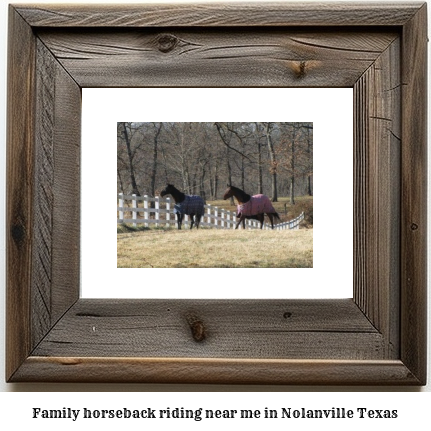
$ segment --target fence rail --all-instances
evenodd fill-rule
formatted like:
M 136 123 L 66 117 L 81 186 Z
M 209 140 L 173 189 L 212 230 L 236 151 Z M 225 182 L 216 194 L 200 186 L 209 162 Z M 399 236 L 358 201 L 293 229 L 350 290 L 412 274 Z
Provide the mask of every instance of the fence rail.
M 118 225 L 122 223 L 132 224 L 136 227 L 139 223 L 147 227 L 154 225 L 157 227 L 168 227 L 176 225 L 176 219 L 173 211 L 175 202 L 170 198 L 155 197 L 131 195 L 118 194 L 117 221 Z M 200 226 L 224 229 L 231 229 L 235 228 L 237 221 L 236 213 L 216 206 L 205 204 L 205 213 L 201 219 Z M 304 218 L 304 213 L 301 213 L 298 217 L 293 220 L 273 225 L 275 229 L 279 230 L 288 229 L 299 229 L 299 224 Z M 256 220 L 246 220 L 246 229 L 260 229 L 260 223 Z M 188 214 L 183 217 L 183 224 L 187 226 L 191 223 Z M 271 229 L 270 224 L 265 222 L 262 229 Z M 126 204 L 128 202 L 132 203 L 130 205 Z

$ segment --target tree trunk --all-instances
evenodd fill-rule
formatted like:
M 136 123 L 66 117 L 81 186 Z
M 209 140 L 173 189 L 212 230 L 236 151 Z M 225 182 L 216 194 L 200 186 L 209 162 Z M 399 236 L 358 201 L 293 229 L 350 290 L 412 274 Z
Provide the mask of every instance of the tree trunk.
M 121 194 L 122 192 L 124 195 L 124 186 L 122 178 L 120 172 L 120 171 L 117 167 L 117 173 L 120 185 Z
M 153 160 L 151 174 L 150 186 L 150 190 L 151 196 L 155 197 L 155 188 L 157 172 L 158 149 L 158 138 L 161 131 L 162 126 L 160 122 L 158 128 L 157 127 L 155 123 L 154 126 L 156 129 L 156 133 L 154 137 L 153 144 Z
M 258 194 L 263 194 L 263 179 L 262 162 L 261 145 L 259 141 L 258 144 Z
M 226 158 L 228 174 L 228 184 L 230 184 L 231 186 L 232 180 L 232 171 L 229 159 L 229 149 L 228 148 L 226 154 L 227 154 Z M 231 205 L 235 205 L 234 199 L 233 196 L 230 199 L 230 203 Z
M 216 200 L 217 199 L 218 189 L 218 162 L 217 160 L 214 170 L 213 180 L 212 195 L 212 200 Z
M 202 165 L 200 178 L 199 185 L 199 194 L 206 202 L 205 183 L 205 178 L 206 172 L 205 165 L 206 164 Z
M 128 157 L 129 165 L 129 171 L 132 188 L 132 194 L 137 194 L 135 195 L 140 196 L 140 193 L 137 186 L 134 170 L 133 165 L 133 160 L 131 148 L 131 144 L 129 135 L 127 131 L 126 123 L 122 121 L 123 130 L 123 134 L 125 139 Z
M 242 190 L 244 190 L 246 189 L 245 180 L 245 173 L 244 158 L 242 158 L 241 161 L 241 182 Z
M 263 194 L 263 177 L 262 156 L 262 152 L 260 138 L 260 131 L 262 126 L 259 122 L 255 122 L 256 132 L 256 136 L 257 150 L 258 162 L 257 160 L 258 174 L 258 194 Z
M 290 181 L 290 203 L 293 205 L 295 205 L 295 180 L 294 176 L 291 176 Z
M 168 163 L 166 158 L 166 154 L 163 146 L 161 146 L 161 150 L 163 161 L 164 172 L 165 182 L 166 184 L 170 183 L 169 179 L 168 168 L 167 170 Z
M 307 192 L 309 196 L 313 196 L 312 185 L 311 175 L 308 175 L 307 182 Z
M 312 147 L 310 139 L 310 128 L 307 128 L 307 146 L 308 158 L 311 163 L 312 164 L 312 154 L 311 156 Z M 312 181 L 312 165 L 311 166 L 310 173 L 308 174 L 307 191 L 309 196 L 313 196 Z
M 294 128 L 291 151 L 292 151 L 291 155 L 290 166 L 291 172 L 290 185 L 290 202 L 293 206 L 295 203 L 295 146 L 296 132 L 296 128 Z
M 182 191 L 186 194 L 190 194 L 190 176 L 187 168 L 183 163 L 182 168 L 182 173 L 183 189 Z
M 271 164 L 271 171 L 270 169 L 271 174 L 272 196 L 271 198 L 272 202 L 278 202 L 277 189 L 277 163 L 274 148 L 271 137 L 270 132 L 270 123 L 268 123 L 266 129 L 266 136 L 268 148 L 270 156 Z

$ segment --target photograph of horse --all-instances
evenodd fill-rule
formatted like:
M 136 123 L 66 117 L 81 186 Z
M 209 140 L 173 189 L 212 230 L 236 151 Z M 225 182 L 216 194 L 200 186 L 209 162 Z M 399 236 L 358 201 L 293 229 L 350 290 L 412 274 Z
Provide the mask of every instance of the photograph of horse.
M 313 122 L 117 122 L 117 268 L 313 268 Z M 225 286 L 227 279 L 211 280 Z
M 190 215 L 190 229 L 192 229 L 195 223 L 197 228 L 199 228 L 199 224 L 202 217 L 204 213 L 204 200 L 200 196 L 196 195 L 187 195 L 179 190 L 174 186 L 169 184 L 160 192 L 160 196 L 163 197 L 167 195 L 171 195 L 175 201 L 174 212 L 177 218 L 177 223 L 179 231 L 182 225 L 183 215 Z
M 256 219 L 261 223 L 260 228 L 263 229 L 264 217 L 265 213 L 269 217 L 272 230 L 274 227 L 274 218 L 280 220 L 280 217 L 274 208 L 270 200 L 266 195 L 260 194 L 254 195 L 252 196 L 246 193 L 242 190 L 236 187 L 227 184 L 227 189 L 223 195 L 223 199 L 226 200 L 234 196 L 238 203 L 237 208 L 237 213 L 238 221 L 235 228 L 236 230 L 242 221 L 243 228 L 245 228 L 245 219 Z

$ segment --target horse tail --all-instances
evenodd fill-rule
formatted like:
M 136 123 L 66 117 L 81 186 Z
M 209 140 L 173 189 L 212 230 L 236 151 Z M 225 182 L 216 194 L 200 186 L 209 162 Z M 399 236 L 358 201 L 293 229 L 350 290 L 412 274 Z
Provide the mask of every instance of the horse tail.
M 204 208 L 206 203 L 204 199 L 200 197 L 199 214 L 201 216 L 203 216 L 205 212 L 205 208 Z
M 271 215 L 275 217 L 276 219 L 281 220 L 279 215 L 278 212 L 274 211 L 269 212 L 271 213 L 263 213 L 269 217 Z

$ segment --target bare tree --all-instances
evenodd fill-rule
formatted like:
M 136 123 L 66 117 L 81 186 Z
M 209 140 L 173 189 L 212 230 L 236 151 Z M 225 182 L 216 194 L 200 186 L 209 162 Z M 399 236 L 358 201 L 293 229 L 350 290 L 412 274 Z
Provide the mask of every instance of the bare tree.
M 157 171 L 158 161 L 158 143 L 159 137 L 162 127 L 162 123 L 153 123 L 154 130 L 153 147 L 153 160 L 151 173 L 150 192 L 152 196 L 155 196 L 156 182 Z
M 277 164 L 276 155 L 271 135 L 272 127 L 273 127 L 272 123 L 266 123 L 265 132 L 266 139 L 268 147 L 270 158 L 270 164 L 271 184 L 272 188 L 271 197 L 272 202 L 278 202 L 277 185 Z
M 307 185 L 308 190 L 311 194 L 311 188 L 310 177 L 312 174 L 312 146 L 310 140 L 310 131 L 312 127 L 311 123 L 283 123 L 279 125 L 282 137 L 279 148 L 280 160 L 280 165 L 287 174 L 288 186 L 288 190 L 291 204 L 294 205 L 295 201 L 297 182 L 302 179 L 302 183 Z
M 131 146 L 131 135 L 132 123 L 121 122 L 117 124 L 117 134 L 119 133 L 123 138 L 126 145 L 128 158 L 128 166 L 131 184 L 132 186 L 132 193 L 140 196 L 140 193 L 137 184 L 136 180 L 133 160 L 133 156 Z
M 146 123 L 117 123 L 118 138 L 117 161 L 117 185 L 119 192 L 155 195 L 158 189 L 168 183 L 174 184 L 187 194 L 198 194 L 210 200 L 220 199 L 220 191 L 227 182 L 242 188 L 248 193 L 265 193 L 274 201 L 280 200 L 280 196 L 290 196 L 293 204 L 297 195 L 312 195 L 313 151 L 313 130 L 312 123 L 243 122 L 181 123 L 172 122 Z
M 217 129 L 220 137 L 222 141 L 226 147 L 225 152 L 225 156 L 227 171 L 227 180 L 228 184 L 232 184 L 232 170 L 230 160 L 230 153 L 233 148 L 231 145 L 232 133 L 227 126 L 222 123 L 214 123 Z M 230 200 L 232 206 L 234 204 L 234 200 L 232 196 Z
M 259 194 L 263 194 L 263 168 L 262 155 L 262 151 L 261 147 L 262 147 L 261 140 L 262 136 L 261 133 L 263 130 L 263 128 L 261 124 L 256 122 L 255 125 L 256 126 L 255 143 L 257 147 L 257 158 L 258 180 L 258 192 Z

